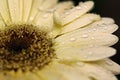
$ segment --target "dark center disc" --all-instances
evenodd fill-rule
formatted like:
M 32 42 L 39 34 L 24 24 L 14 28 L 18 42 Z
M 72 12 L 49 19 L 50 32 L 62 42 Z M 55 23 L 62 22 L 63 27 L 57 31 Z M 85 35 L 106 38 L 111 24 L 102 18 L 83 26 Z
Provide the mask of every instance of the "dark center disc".
M 16 70 L 21 69 L 23 71 L 29 70 L 31 71 L 36 69 L 40 69 L 51 61 L 53 57 L 55 57 L 53 46 L 53 44 L 52 39 L 48 36 L 47 32 L 39 30 L 40 29 L 35 26 L 31 25 L 27 25 L 26 24 L 22 25 L 13 25 L 7 26 L 7 28 L 3 31 L 0 32 L 0 70 L 4 70 L 6 71 L 11 70 L 18 71 Z

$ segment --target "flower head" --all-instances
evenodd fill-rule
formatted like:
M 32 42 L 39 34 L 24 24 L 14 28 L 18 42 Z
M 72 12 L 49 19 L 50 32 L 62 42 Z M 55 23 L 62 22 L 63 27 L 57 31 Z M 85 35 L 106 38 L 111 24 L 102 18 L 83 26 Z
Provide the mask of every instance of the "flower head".
M 120 66 L 109 58 L 115 54 L 116 54 L 116 50 L 110 47 L 115 44 L 119 40 L 115 35 L 111 34 L 118 29 L 118 27 L 111 18 L 101 17 L 97 14 L 87 13 L 93 8 L 94 4 L 92 1 L 82 2 L 77 6 L 74 6 L 72 2 L 68 1 L 59 3 L 57 3 L 57 0 L 0 0 L 0 80 L 57 80 L 117 80 L 115 75 L 120 73 Z

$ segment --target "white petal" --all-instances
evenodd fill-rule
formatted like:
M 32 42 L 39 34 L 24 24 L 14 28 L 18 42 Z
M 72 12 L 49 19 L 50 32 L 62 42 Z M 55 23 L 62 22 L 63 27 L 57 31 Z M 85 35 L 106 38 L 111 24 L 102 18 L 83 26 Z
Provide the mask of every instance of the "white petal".
M 4 29 L 5 25 L 5 24 L 0 14 L 0 30 L 3 29 Z
M 119 27 L 115 24 L 111 22 L 109 18 L 103 18 L 99 21 L 97 21 L 91 24 L 84 27 L 85 28 L 81 28 L 78 30 L 73 31 L 76 32 L 80 32 L 85 34 L 89 34 L 100 33 L 111 33 L 115 32 L 118 28 Z
M 88 77 L 89 77 L 93 80 L 117 80 L 117 78 L 110 72 L 99 66 L 91 64 L 84 64 L 84 66 L 82 66 L 82 67 L 78 65 L 74 66 L 74 68 L 75 68 L 79 71 L 84 72 L 82 73 L 88 75 Z
M 61 34 L 69 32 L 83 27 L 91 23 L 100 19 L 100 16 L 95 14 L 85 14 L 85 15 L 76 20 L 69 24 L 63 27 L 62 30 Z
M 106 60 L 98 61 L 95 63 L 103 67 L 104 68 L 108 69 L 109 70 L 113 73 L 116 74 L 120 74 L 120 65 L 116 63 L 109 59 L 104 59 Z
M 43 17 L 43 13 L 45 12 L 52 13 L 48 11 L 50 9 L 57 4 L 57 0 L 51 0 L 53 1 L 49 0 L 45 0 L 39 7 L 38 9 L 39 11 L 35 17 L 34 20 L 34 22 L 38 20 L 40 18 L 38 17 Z M 42 15 L 41 16 L 41 14 L 42 14 Z
M 89 80 L 89 78 L 79 72 L 73 68 L 63 64 L 54 63 L 50 65 L 47 65 L 49 66 L 45 68 L 39 72 L 38 73 L 39 75 L 43 77 L 44 80 Z
M 11 22 L 10 11 L 9 13 L 8 3 L 7 5 L 8 1 L 6 0 L 0 0 L 0 13 L 5 23 L 6 24 L 10 24 Z
M 56 5 L 53 9 L 55 9 L 55 12 L 59 13 L 60 14 L 61 14 L 67 10 L 73 7 L 73 2 L 69 1 L 65 1 L 67 2 L 62 2 Z
M 79 3 L 81 4 L 68 11 L 65 12 L 65 13 L 65 14 L 62 15 L 61 18 L 62 16 L 61 21 L 61 23 L 59 24 L 63 25 L 67 24 L 78 18 L 84 14 L 91 10 L 94 4 L 92 1 L 88 1 L 86 2 L 82 3 L 84 2 Z M 66 14 L 67 13 L 66 12 L 68 13 L 70 14 Z
M 24 77 L 24 75 L 22 71 L 23 70 L 18 70 L 16 73 L 16 77 L 15 75 L 14 80 L 27 80 L 25 78 L 27 77 Z
M 13 23 L 17 23 L 21 21 L 20 18 L 21 20 L 20 16 L 21 18 L 20 9 L 20 0 L 8 0 L 9 9 L 10 9 L 11 18 Z
M 37 14 L 39 10 L 38 11 L 39 6 L 41 6 L 44 1 L 45 0 L 33 0 L 32 6 L 29 18 L 29 22 L 32 22 Z
M 116 22 L 111 18 L 107 17 L 103 17 L 102 20 L 105 21 L 107 22 L 105 23 L 112 24 Z
M 38 25 L 39 27 L 40 28 L 47 31 L 51 31 L 53 27 L 53 14 L 51 13 L 45 12 L 43 12 L 39 14 L 39 17 L 38 15 L 36 20 L 34 20 L 34 24 Z
M 16 80 L 14 79 L 15 75 L 15 72 L 14 71 L 10 71 L 5 74 L 7 75 L 4 75 L 4 72 L 1 72 L 0 75 L 0 79 L 3 80 Z
M 61 22 L 61 14 L 65 12 L 67 10 L 68 10 L 73 7 L 73 3 L 69 1 L 70 2 L 66 1 L 68 2 L 62 2 L 57 5 L 52 9 L 50 9 L 54 11 L 54 17 L 53 15 L 55 23 L 59 25 Z M 66 12 L 66 14 L 67 14 L 67 13 Z
M 27 22 L 27 21 L 29 17 L 32 5 L 33 1 L 34 0 L 23 0 L 23 22 Z
M 40 11 L 44 11 L 51 8 L 56 5 L 58 0 L 45 0 L 41 6 L 39 8 Z
M 71 46 L 65 47 L 64 46 L 62 47 L 54 50 L 56 50 L 56 52 L 55 52 L 58 58 L 62 60 L 63 59 L 74 60 L 89 61 L 94 61 L 103 59 L 109 57 L 113 56 L 116 52 L 116 50 L 112 48 L 108 47 L 101 46 L 97 47 L 90 47 L 82 49 L 80 48 L 82 47 L 69 47 Z
M 36 73 L 31 72 L 27 71 L 29 72 L 24 73 L 25 80 L 41 80 L 40 77 L 35 74 Z
M 84 47 L 94 45 L 92 46 L 99 45 L 110 46 L 116 43 L 117 41 L 118 43 L 118 37 L 115 36 L 115 35 L 104 33 L 96 33 L 92 34 L 88 33 L 87 34 L 85 33 L 81 33 L 80 31 L 78 32 L 74 33 L 76 32 L 72 33 L 73 32 L 66 34 L 65 34 L 61 36 L 59 36 L 59 37 L 55 39 L 56 43 L 56 47 L 57 45 L 58 47 L 63 45 L 66 46 L 81 46 L 81 48 Z
M 23 0 L 19 0 L 19 10 L 20 10 L 19 14 L 20 18 L 19 17 L 20 22 L 24 22 L 22 21 L 23 19 L 23 6 L 24 8 L 23 4 Z

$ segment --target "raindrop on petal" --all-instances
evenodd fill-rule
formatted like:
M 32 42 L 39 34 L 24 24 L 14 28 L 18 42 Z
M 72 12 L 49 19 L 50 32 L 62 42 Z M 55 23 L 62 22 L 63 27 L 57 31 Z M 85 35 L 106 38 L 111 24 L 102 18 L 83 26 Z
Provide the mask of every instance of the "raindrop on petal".
M 85 34 L 81 36 L 83 37 L 81 38 L 88 38 L 89 36 Z
M 77 10 L 81 10 L 81 7 L 79 6 L 76 7 Z
M 73 41 L 77 40 L 74 38 L 69 39 L 72 41 Z
M 110 61 L 106 61 L 106 64 L 111 66 L 112 65 L 114 64 Z

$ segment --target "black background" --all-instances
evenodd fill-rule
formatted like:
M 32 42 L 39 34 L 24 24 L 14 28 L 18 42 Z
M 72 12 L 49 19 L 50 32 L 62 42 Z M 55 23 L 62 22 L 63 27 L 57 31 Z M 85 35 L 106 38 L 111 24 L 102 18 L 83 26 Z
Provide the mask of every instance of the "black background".
M 116 25 L 117 23 L 119 27 L 120 25 L 120 0 L 92 0 L 95 2 L 95 6 L 93 10 L 91 12 L 99 14 L 103 17 L 110 17 L 114 19 L 116 23 Z M 114 56 L 110 58 L 119 64 L 120 64 L 120 50 L 119 45 L 120 47 L 120 40 L 116 45 L 112 46 L 117 49 L 117 54 Z M 81 1 L 88 1 L 86 0 L 70 0 L 73 1 L 75 4 L 76 5 Z M 114 34 L 117 35 L 120 39 L 120 27 Z M 117 76 L 119 79 L 120 80 L 120 75 Z M 59 0 L 62 1 L 66 1 L 64 0 Z

